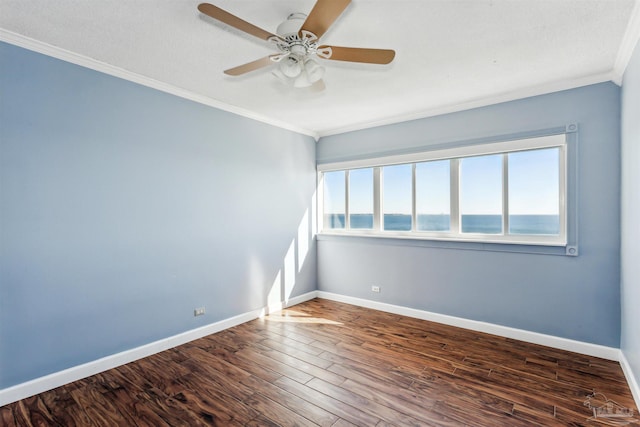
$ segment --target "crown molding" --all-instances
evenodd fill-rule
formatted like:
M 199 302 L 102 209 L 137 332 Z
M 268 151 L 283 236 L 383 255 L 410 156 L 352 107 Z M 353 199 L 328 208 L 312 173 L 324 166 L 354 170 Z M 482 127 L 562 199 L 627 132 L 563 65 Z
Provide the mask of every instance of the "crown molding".
M 129 81 L 198 103 L 280 128 L 313 137 L 317 141 L 319 137 L 318 133 L 312 130 L 295 126 L 289 123 L 272 119 L 254 112 L 207 97 L 198 94 L 182 88 L 162 82 L 140 74 L 82 55 L 0 28 L 0 40 L 7 43 L 96 71 Z
M 465 101 L 418 112 L 414 112 L 378 120 L 364 122 L 343 127 L 327 129 L 319 131 L 319 138 L 345 133 L 420 119 L 482 107 L 555 92 L 611 81 L 621 87 L 622 79 L 626 68 L 636 47 L 640 41 L 640 0 L 635 0 L 633 9 L 620 45 L 613 68 L 609 71 L 598 74 L 550 82 L 546 84 L 507 92 L 500 94 L 483 98 Z
M 379 120 L 369 121 L 343 127 L 323 130 L 319 132 L 320 138 L 382 126 L 389 125 L 463 111 L 469 110 L 521 99 L 563 91 L 610 81 L 615 82 L 615 73 L 611 71 L 598 74 L 554 81 L 544 84 L 505 92 L 491 96 L 463 101 L 453 104 L 441 106 L 426 110 L 399 115 Z
M 640 40 L 640 0 L 636 0 L 628 24 L 618 51 L 613 71 L 614 75 L 613 81 L 617 84 L 621 86 L 624 74 L 635 48 Z
M 615 64 L 611 71 L 599 74 L 556 81 L 543 85 L 515 90 L 479 99 L 467 100 L 457 103 L 386 118 L 362 122 L 342 127 L 315 130 L 299 127 L 287 122 L 272 119 L 263 115 L 207 97 L 100 61 L 0 28 L 0 40 L 33 51 L 149 87 L 205 105 L 284 129 L 312 137 L 317 141 L 323 137 L 430 117 L 482 107 L 525 98 L 610 81 L 621 85 L 624 72 L 635 47 L 640 39 L 640 0 L 636 0 L 621 44 L 617 54 Z

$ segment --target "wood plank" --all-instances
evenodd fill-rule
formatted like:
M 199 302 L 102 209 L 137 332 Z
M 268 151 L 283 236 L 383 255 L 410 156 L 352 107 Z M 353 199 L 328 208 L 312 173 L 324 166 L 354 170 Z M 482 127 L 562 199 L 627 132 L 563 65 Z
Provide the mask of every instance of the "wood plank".
M 261 343 L 274 350 L 280 351 L 295 357 L 299 359 L 319 367 L 325 369 L 331 364 L 317 356 L 324 351 L 320 349 L 313 348 L 313 350 L 305 351 L 274 340 L 266 340 Z
M 264 355 L 249 348 L 246 348 L 241 351 L 237 352 L 237 355 L 250 363 L 253 363 L 259 366 L 264 367 L 288 377 L 303 384 L 311 380 L 314 377 L 296 368 Z
M 339 419 L 331 426 L 334 427 L 354 427 L 355 425 L 343 419 Z M 385 422 L 381 421 L 375 426 L 378 427 L 382 427 L 386 426 L 391 427 L 390 425 Z
M 225 361 L 217 362 L 206 362 L 201 355 L 196 360 L 195 358 L 184 362 L 184 366 L 191 368 L 192 374 L 181 378 L 176 381 L 178 384 L 185 385 L 185 381 L 196 375 L 200 378 L 202 383 L 208 386 L 213 390 L 220 389 L 224 390 L 224 393 L 240 401 L 241 401 L 255 393 L 251 388 L 243 385 L 241 381 L 246 378 L 248 378 L 251 374 Z
M 205 374 L 198 372 L 177 379 L 176 384 L 182 386 L 180 391 L 171 396 L 185 407 L 198 407 L 200 412 L 205 412 L 211 415 L 212 419 L 221 420 L 227 422 L 236 421 L 243 424 L 248 422 L 260 413 L 244 403 L 243 399 L 251 396 L 252 392 L 249 388 L 235 389 L 233 390 L 218 383 L 212 378 Z
M 250 361 L 247 361 L 245 358 L 239 357 L 237 353 L 229 351 L 223 348 L 210 348 L 207 353 L 213 356 L 218 360 L 223 361 L 244 371 L 249 374 L 257 376 L 267 381 L 272 382 L 281 377 L 281 374 L 259 365 L 254 364 Z
M 259 411 L 261 415 L 273 421 L 278 425 L 308 427 L 318 426 L 316 424 L 307 419 L 277 402 L 266 397 L 259 393 L 255 393 L 253 396 L 246 400 L 246 404 Z
M 381 394 L 374 395 L 370 393 L 365 396 L 361 395 L 346 388 L 348 384 L 346 383 L 342 387 L 333 385 L 318 379 L 315 379 L 308 383 L 308 386 L 326 395 L 332 396 L 339 400 L 357 408 L 378 418 L 397 425 L 415 426 L 432 425 L 427 419 L 429 412 L 427 408 L 423 408 L 423 413 L 421 418 L 417 419 L 400 411 L 393 408 L 394 405 L 387 406 L 377 402 L 381 400 L 388 404 L 389 402 L 380 398 Z M 442 418 L 438 421 L 442 422 Z M 378 396 L 378 399 L 373 398 Z
M 71 395 L 70 390 L 75 389 L 68 386 L 64 386 L 41 394 L 42 400 L 49 410 L 54 420 L 61 425 L 70 427 L 92 425 L 85 411 L 76 402 Z
M 156 426 L 161 427 L 165 426 L 170 427 L 170 424 L 157 413 L 152 410 L 149 406 L 137 399 L 132 399 L 130 395 L 125 388 L 118 388 L 104 395 L 104 397 L 112 401 L 114 405 L 120 412 L 128 415 L 129 419 L 133 420 L 137 426 Z M 79 422 L 77 425 L 86 425 Z
M 103 394 L 98 387 L 92 385 L 88 385 L 70 392 L 76 403 L 83 408 L 92 424 L 103 426 L 114 425 L 125 425 L 135 423 L 135 420 L 131 419 L 127 414 L 122 414 L 120 410 L 114 405 L 113 401 Z
M 244 420 L 242 416 L 252 413 L 257 416 L 257 412 L 250 410 L 250 406 L 245 406 L 243 411 L 237 413 L 230 410 L 233 406 L 226 405 L 231 400 L 225 396 L 210 393 L 210 389 L 204 387 L 200 393 L 192 389 L 186 389 L 172 397 L 182 404 L 189 407 L 193 411 L 199 414 L 202 419 L 208 424 L 218 425 L 241 426 L 252 420 L 251 418 Z
M 166 395 L 158 389 L 148 389 L 131 396 L 135 400 L 141 402 L 151 410 L 157 414 L 168 424 L 172 426 L 206 426 L 211 424 L 209 418 L 206 414 L 199 414 L 196 408 L 183 405 L 177 400 Z
M 301 415 L 311 421 L 320 426 L 332 426 L 339 418 L 331 413 L 277 386 L 269 383 L 256 377 L 252 376 L 244 380 L 244 384 L 251 387 L 264 396 L 272 400 Z
M 304 385 L 298 383 L 285 377 L 283 377 L 276 381 L 276 385 L 326 410 L 358 426 L 367 427 L 377 424 L 380 420 L 379 418 L 362 411 L 360 409 L 338 399 L 338 398 L 324 394 Z
M 259 350 L 260 353 L 265 356 L 297 370 L 305 373 L 313 377 L 317 377 L 334 384 L 338 385 L 343 382 L 344 382 L 345 378 L 332 372 L 327 369 L 324 369 L 279 351 L 268 349 L 266 350 Z M 327 365 L 329 368 L 331 365 Z
M 350 372 L 360 374 L 372 379 L 371 381 L 391 384 L 401 389 L 408 387 L 416 380 L 394 369 L 383 369 L 346 358 L 326 352 L 322 356 L 334 362 L 327 370 L 348 377 Z
M 13 412 L 12 406 L 8 405 L 0 407 L 0 425 L 8 427 L 13 427 L 17 425 L 15 419 Z

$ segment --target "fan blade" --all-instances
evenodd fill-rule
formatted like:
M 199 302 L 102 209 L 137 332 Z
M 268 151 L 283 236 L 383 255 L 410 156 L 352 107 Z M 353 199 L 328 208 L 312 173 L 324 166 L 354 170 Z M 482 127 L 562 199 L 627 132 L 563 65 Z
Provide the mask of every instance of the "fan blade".
M 225 74 L 233 76 L 237 76 L 271 65 L 278 61 L 278 57 L 282 54 L 275 54 L 235 67 L 224 71 Z
M 360 48 L 331 46 L 319 46 L 318 51 L 330 49 L 331 53 L 328 57 L 324 55 L 319 55 L 320 57 L 331 60 L 366 63 L 377 64 L 388 64 L 395 58 L 395 51 L 387 49 L 378 49 Z
M 352 0 L 318 0 L 309 14 L 301 28 L 301 30 L 309 31 L 319 38 L 327 31 L 332 24 L 350 3 Z
M 277 37 L 277 36 L 250 23 L 245 21 L 230 13 L 211 4 L 206 3 L 198 4 L 198 10 L 202 13 L 237 29 L 264 40 L 268 40 L 272 37 Z

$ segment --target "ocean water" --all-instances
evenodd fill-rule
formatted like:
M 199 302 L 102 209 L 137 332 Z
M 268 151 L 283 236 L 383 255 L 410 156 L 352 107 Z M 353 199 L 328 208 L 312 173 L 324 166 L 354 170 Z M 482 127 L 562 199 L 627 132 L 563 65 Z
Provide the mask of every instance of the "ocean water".
M 559 235 L 559 215 L 509 215 L 509 234 L 546 235 Z M 502 234 L 502 215 L 462 215 L 461 220 L 462 233 Z M 450 231 L 450 220 L 449 215 L 418 215 L 417 231 Z M 384 230 L 395 231 L 411 231 L 411 216 L 400 214 L 384 214 Z M 351 214 L 350 219 L 352 229 L 373 229 L 373 214 Z M 345 214 L 327 214 L 324 219 L 328 229 L 345 229 Z

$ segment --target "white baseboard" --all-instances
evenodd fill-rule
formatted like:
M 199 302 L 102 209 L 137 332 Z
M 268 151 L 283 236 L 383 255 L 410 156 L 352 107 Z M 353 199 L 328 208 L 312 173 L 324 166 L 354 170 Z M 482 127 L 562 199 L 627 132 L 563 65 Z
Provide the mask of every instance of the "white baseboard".
M 430 321 L 514 339 L 564 350 L 615 361 L 620 361 L 620 350 L 616 348 L 593 344 L 509 327 L 446 315 L 379 302 L 331 293 L 318 290 L 318 297 L 387 312 Z
M 640 408 L 640 389 L 622 352 L 616 348 L 567 339 L 508 327 L 379 302 L 321 291 L 312 291 L 283 302 L 255 310 L 132 349 L 61 371 L 4 389 L 0 390 L 0 407 L 22 399 L 125 364 L 255 319 L 269 313 L 307 301 L 317 297 L 363 307 L 430 321 L 533 343 L 587 355 L 620 362 L 637 404 Z
M 640 384 L 636 380 L 634 373 L 623 352 L 621 350 L 620 355 L 620 364 L 625 376 L 635 401 L 636 408 L 640 408 Z
M 248 312 L 182 333 L 80 365 L 57 372 L 0 390 L 0 407 L 8 404 L 96 374 L 183 344 L 258 318 L 270 312 L 274 312 L 284 308 L 298 304 L 316 297 L 318 292 L 313 291 L 308 293 L 295 297 L 281 303 Z

